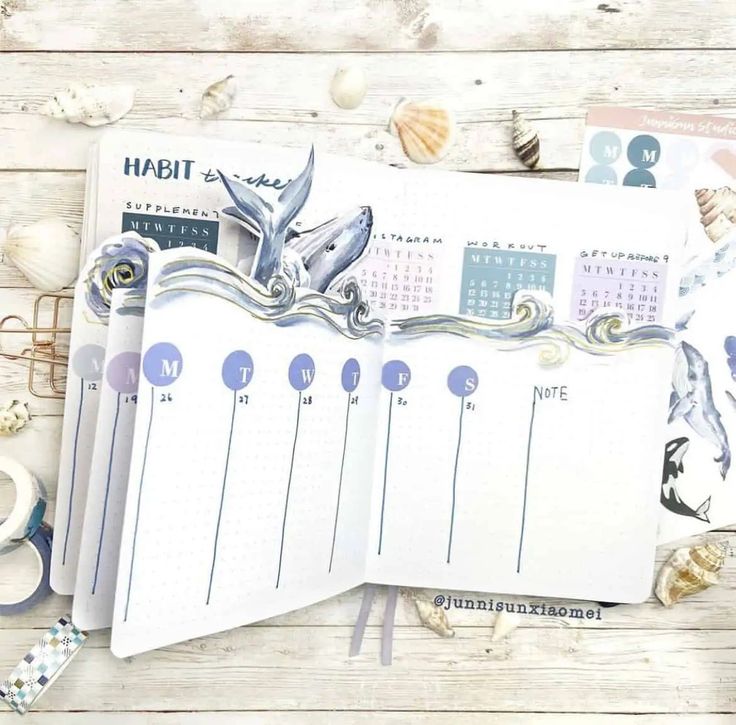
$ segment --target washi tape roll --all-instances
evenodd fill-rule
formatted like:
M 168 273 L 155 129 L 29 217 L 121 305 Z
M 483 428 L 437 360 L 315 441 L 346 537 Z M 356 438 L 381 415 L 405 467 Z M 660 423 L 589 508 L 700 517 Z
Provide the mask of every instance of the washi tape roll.
M 4 616 L 20 614 L 30 609 L 51 594 L 51 589 L 49 580 L 53 531 L 47 524 L 41 524 L 30 538 L 23 540 L 25 544 L 31 547 L 37 556 L 39 564 L 39 577 L 33 592 L 23 600 L 13 603 L 0 603 L 0 616 Z M 0 576 L 4 576 L 2 563 L 0 560 Z
M 30 651 L 16 667 L 8 678 L 0 683 L 0 699 L 21 714 L 25 714 L 30 707 L 46 690 L 68 665 L 86 641 L 88 635 L 74 626 L 69 616 L 61 617 L 57 622 Z
M 10 514 L 0 526 L 0 554 L 16 546 L 7 547 L 8 544 L 15 545 L 32 537 L 42 522 L 46 507 L 46 500 L 39 481 L 21 464 L 13 459 L 6 456 L 0 456 L 0 473 L 6 474 L 13 482 L 16 489 L 16 498 L 14 508 Z

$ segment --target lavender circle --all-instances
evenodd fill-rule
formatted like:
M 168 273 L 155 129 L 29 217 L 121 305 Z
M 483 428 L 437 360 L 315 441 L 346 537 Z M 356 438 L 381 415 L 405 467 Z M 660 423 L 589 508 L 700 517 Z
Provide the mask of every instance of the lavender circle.
M 253 376 L 253 360 L 250 354 L 242 350 L 237 350 L 232 352 L 225 358 L 222 368 L 222 378 L 225 386 L 231 390 L 236 391 L 243 389 L 249 384 Z
M 313 382 L 316 370 L 314 361 L 308 354 L 303 353 L 296 356 L 292 361 L 289 367 L 288 374 L 289 381 L 291 385 L 295 390 L 300 391 L 306 390 Z
M 397 392 L 406 388 L 411 380 L 411 372 L 408 366 L 404 361 L 398 360 L 392 360 L 384 364 L 382 372 L 382 383 L 385 388 L 392 392 Z
M 183 358 L 177 347 L 171 343 L 165 342 L 153 344 L 146 352 L 143 359 L 143 372 L 150 384 L 156 386 L 168 386 L 177 380 L 182 371 L 183 365 Z
M 724 343 L 724 348 L 728 356 L 736 356 L 736 337 L 732 336 L 726 336 Z
M 105 354 L 105 350 L 102 346 L 95 344 L 88 344 L 82 346 L 76 350 L 72 359 L 72 369 L 79 377 L 92 382 L 100 381 L 102 379 Z
M 477 390 L 478 384 L 478 375 L 474 369 L 466 365 L 456 366 L 449 374 L 447 381 L 449 390 L 455 395 L 459 397 L 467 397 L 473 394 Z
M 356 359 L 350 358 L 345 363 L 342 369 L 341 378 L 341 383 L 344 390 L 349 393 L 353 392 L 358 386 L 360 379 L 361 372 L 359 363 Z
M 122 352 L 111 359 L 107 367 L 106 374 L 108 383 L 112 389 L 119 393 L 130 394 L 137 392 L 141 355 L 136 352 Z

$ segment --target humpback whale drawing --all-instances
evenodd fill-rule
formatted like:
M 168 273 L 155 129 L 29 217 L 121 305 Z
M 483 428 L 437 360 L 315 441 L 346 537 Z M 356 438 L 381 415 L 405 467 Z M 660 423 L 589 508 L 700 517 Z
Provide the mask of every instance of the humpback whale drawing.
M 663 468 L 660 502 L 665 508 L 675 514 L 692 517 L 709 523 L 708 513 L 711 500 L 710 496 L 694 510 L 684 502 L 680 496 L 675 484 L 671 479 L 677 479 L 679 475 L 684 472 L 683 459 L 689 447 L 689 439 L 685 437 L 680 437 L 670 441 L 666 444 Z
M 308 287 L 324 293 L 353 265 L 361 258 L 368 246 L 373 220 L 370 207 L 359 207 L 334 218 L 312 229 L 300 232 L 294 229 L 291 224 L 306 202 L 310 193 L 314 169 L 314 151 L 312 147 L 306 166 L 281 192 L 275 204 L 267 202 L 245 184 L 218 171 L 223 184 L 235 205 L 222 209 L 224 214 L 236 220 L 259 238 L 258 247 L 251 272 L 251 277 L 266 287 L 275 274 L 284 273 L 298 286 Z
M 731 453 L 726 431 L 721 421 L 721 416 L 714 403 L 708 363 L 699 351 L 687 342 L 683 341 L 676 352 L 672 383 L 673 390 L 671 396 L 668 422 L 671 423 L 681 416 L 698 435 L 712 444 L 719 450 L 719 455 L 714 460 L 718 463 L 721 476 L 725 479 L 731 464 Z

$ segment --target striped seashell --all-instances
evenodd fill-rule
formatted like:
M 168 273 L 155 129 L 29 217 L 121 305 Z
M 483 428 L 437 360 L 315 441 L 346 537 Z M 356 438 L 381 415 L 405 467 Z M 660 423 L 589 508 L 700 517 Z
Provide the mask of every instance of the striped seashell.
M 396 107 L 392 115 L 389 126 L 391 133 L 398 136 L 405 154 L 415 163 L 426 164 L 436 163 L 446 155 L 453 140 L 455 123 L 452 112 L 441 104 L 433 101 L 417 102 L 402 100 Z
M 522 114 L 514 110 L 512 113 L 512 145 L 516 154 L 523 164 L 529 168 L 535 167 L 539 161 L 540 145 L 538 133 Z
M 233 74 L 228 76 L 212 84 L 206 88 L 202 96 L 200 112 L 200 118 L 204 119 L 211 118 L 223 112 L 231 107 L 234 98 L 237 91 L 237 83 Z
M 702 224 L 706 233 L 712 242 L 716 243 L 733 230 L 736 220 L 736 191 L 726 186 L 724 186 L 716 190 L 704 188 L 695 191 L 695 197 L 699 207 Z
M 718 573 L 725 561 L 726 549 L 722 544 L 709 543 L 704 545 L 688 548 L 677 549 L 663 566 L 658 576 L 655 588 L 655 594 L 665 606 L 669 607 L 677 603 L 682 598 L 699 592 L 718 583 L 719 579 Z

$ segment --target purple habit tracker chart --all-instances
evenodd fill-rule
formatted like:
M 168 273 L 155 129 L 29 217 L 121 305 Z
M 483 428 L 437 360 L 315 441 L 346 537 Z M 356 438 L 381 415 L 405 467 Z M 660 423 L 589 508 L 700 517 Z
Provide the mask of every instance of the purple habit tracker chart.
M 663 265 L 662 324 L 670 321 L 669 308 L 684 231 L 674 198 L 548 182 L 468 177 L 460 174 L 409 172 L 397 175 L 401 212 L 384 203 L 373 210 L 373 233 L 400 234 L 400 227 L 427 229 L 436 239 L 440 278 L 431 308 L 419 313 L 380 319 L 365 301 L 369 290 L 360 284 L 361 257 L 339 288 L 323 293 L 295 286 L 287 274 L 268 289 L 221 259 L 195 249 L 166 250 L 149 255 L 141 371 L 114 605 L 112 650 L 125 656 L 273 616 L 321 600 L 364 582 L 640 602 L 649 594 L 656 533 L 661 437 L 673 351 L 671 330 L 659 323 L 636 324 L 622 310 L 602 307 L 580 322 L 571 314 L 577 258 L 643 254 Z M 469 299 L 499 302 L 485 314 L 468 314 Z

